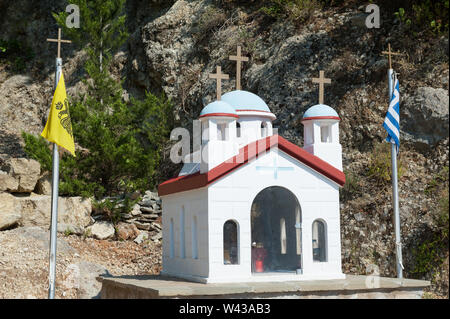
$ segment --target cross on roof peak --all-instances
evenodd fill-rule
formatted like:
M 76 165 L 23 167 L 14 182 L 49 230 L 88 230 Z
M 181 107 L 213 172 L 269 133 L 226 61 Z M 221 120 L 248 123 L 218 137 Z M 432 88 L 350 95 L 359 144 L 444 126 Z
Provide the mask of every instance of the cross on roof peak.
M 230 75 L 221 73 L 221 68 L 222 67 L 218 66 L 216 68 L 216 73 L 209 74 L 209 78 L 211 78 L 216 79 L 217 91 L 217 100 L 219 101 L 221 98 L 221 84 L 222 79 L 229 79 L 229 76 Z
M 235 56 L 229 56 L 229 60 L 235 61 L 237 62 L 236 65 L 237 69 L 236 70 L 236 90 L 240 90 L 241 88 L 241 62 L 246 62 L 250 59 L 248 57 L 244 56 L 241 55 L 241 46 L 237 46 L 237 55 Z
M 69 43 L 73 42 L 69 40 L 65 40 L 61 39 L 61 28 L 58 28 L 58 39 L 51 39 L 47 38 L 47 41 L 52 42 L 56 42 L 58 43 L 57 58 L 60 58 L 60 53 L 61 43 Z
M 394 55 L 400 56 L 405 54 L 403 54 L 398 52 L 392 52 L 391 49 L 390 43 L 388 43 L 388 51 L 381 51 L 382 55 L 388 55 L 389 65 L 389 69 L 392 69 L 392 61 L 391 56 Z
M 319 74 L 319 78 L 312 78 L 312 82 L 314 83 L 318 83 L 319 85 L 319 104 L 323 104 L 324 102 L 324 84 L 329 84 L 331 83 L 331 79 L 329 78 L 325 78 L 324 75 L 324 71 L 322 70 L 320 70 Z

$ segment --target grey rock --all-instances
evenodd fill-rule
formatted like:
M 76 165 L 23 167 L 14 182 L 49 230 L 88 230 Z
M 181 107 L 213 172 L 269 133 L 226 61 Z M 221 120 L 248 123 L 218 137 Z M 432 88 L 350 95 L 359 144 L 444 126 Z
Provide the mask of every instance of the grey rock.
M 151 200 L 154 200 L 155 201 L 160 199 L 157 193 L 149 191 L 146 191 L 145 193 L 145 197 L 147 197 Z
M 67 233 L 67 232 L 71 234 L 82 235 L 86 232 L 85 231 L 84 227 L 81 227 L 77 225 L 73 225 L 64 223 L 58 223 L 57 226 L 57 231 L 61 233 Z
M 51 195 L 52 191 L 51 178 L 51 174 L 47 172 L 46 172 L 38 179 L 36 187 L 36 192 L 37 194 L 46 195 Z
M 132 209 L 130 213 L 133 216 L 137 216 L 141 214 L 140 206 L 137 204 L 135 204 Z
M 161 225 L 156 223 L 151 223 L 152 227 L 159 229 L 162 229 Z
M 17 183 L 17 188 L 9 191 L 13 192 L 27 192 L 29 193 L 33 191 L 39 178 L 40 172 L 40 164 L 36 160 L 23 158 L 10 158 L 5 162 L 1 168 L 4 171 L 11 177 L 15 179 Z
M 120 222 L 116 227 L 117 235 L 119 239 L 125 240 L 134 239 L 139 235 L 139 231 L 136 226 L 137 225 Z
M 364 13 L 360 13 L 350 17 L 350 21 L 353 26 L 356 26 L 362 28 L 366 28 L 366 26 L 365 22 L 368 15 L 369 14 Z
M 21 214 L 16 202 L 15 197 L 7 193 L 0 193 L 0 230 L 6 229 L 18 225 L 21 219 Z
M 449 100 L 448 91 L 440 88 L 420 87 L 413 95 L 407 96 L 401 105 L 400 109 L 401 127 L 402 132 L 406 133 L 404 136 L 412 142 L 425 147 L 429 147 L 434 145 L 438 142 L 448 137 L 449 133 Z
M 20 208 L 22 216 L 21 223 L 25 226 L 50 226 L 51 217 L 51 196 L 47 195 L 40 195 L 32 194 L 29 196 L 16 197 L 16 201 Z M 58 197 L 58 223 L 68 224 L 84 228 L 90 224 L 91 220 L 90 216 L 92 208 L 91 200 L 80 197 Z
M 359 222 L 364 220 L 364 217 L 362 213 L 358 213 L 354 215 L 354 218 Z
M 18 186 L 19 185 L 17 180 L 5 172 L 0 170 L 0 192 L 3 191 L 7 191 L 11 192 L 17 190 Z
M 162 234 L 160 233 L 158 233 L 154 235 L 150 238 L 154 241 L 158 241 L 162 239 Z
M 65 279 L 62 284 L 69 289 L 77 289 L 78 293 L 78 298 L 83 299 L 96 299 L 100 298 L 100 292 L 102 283 L 96 278 L 100 276 L 105 277 L 110 277 L 111 275 L 107 269 L 101 265 L 85 261 L 81 261 L 81 262 L 73 264 L 68 265 L 65 272 Z
M 152 207 L 153 201 L 151 199 L 147 199 L 145 198 L 139 202 L 138 203 L 141 207 L 141 211 L 142 209 L 143 208 L 148 208 Z
M 143 223 L 138 221 L 134 221 L 133 223 L 138 229 L 143 230 L 148 230 L 146 231 L 150 230 L 151 226 L 149 223 Z
M 115 233 L 115 231 L 114 227 L 112 223 L 107 221 L 98 221 L 93 225 L 87 227 L 86 231 L 95 238 L 102 240 L 105 240 L 113 237 Z
M 140 207 L 141 212 L 146 213 L 154 213 L 154 209 L 149 207 L 142 206 L 141 209 Z
M 134 240 L 135 243 L 140 244 L 144 241 L 148 239 L 149 237 L 148 233 L 145 231 L 141 231 L 140 233 Z

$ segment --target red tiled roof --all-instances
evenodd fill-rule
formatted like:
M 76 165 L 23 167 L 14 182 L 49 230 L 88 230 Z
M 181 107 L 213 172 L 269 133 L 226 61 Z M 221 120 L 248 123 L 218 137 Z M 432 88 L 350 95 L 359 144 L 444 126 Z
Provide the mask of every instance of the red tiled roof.
M 264 154 L 274 146 L 278 146 L 278 148 L 299 161 L 338 184 L 338 185 L 343 186 L 345 182 L 345 176 L 343 172 L 316 156 L 309 153 L 298 146 L 290 142 L 278 135 L 273 135 L 251 143 L 240 149 L 239 154 L 215 167 L 208 172 L 202 174 L 199 172 L 193 174 L 175 177 L 162 183 L 158 186 L 158 190 L 159 196 L 167 195 L 179 192 L 200 188 L 208 185 L 230 173 L 241 166 L 258 157 L 261 153 Z

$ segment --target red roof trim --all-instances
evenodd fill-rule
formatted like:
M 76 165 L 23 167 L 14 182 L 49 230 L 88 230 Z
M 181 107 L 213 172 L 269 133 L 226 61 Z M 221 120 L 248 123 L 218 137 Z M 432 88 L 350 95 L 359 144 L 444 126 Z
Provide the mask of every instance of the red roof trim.
M 340 118 L 335 116 L 317 116 L 315 117 L 310 117 L 304 118 L 300 121 L 314 120 L 321 119 L 328 119 L 339 120 L 340 122 Z
M 204 117 L 219 116 L 232 117 L 239 118 L 239 116 L 235 114 L 229 113 L 206 113 L 208 114 L 201 115 L 200 118 Z
M 235 111 L 240 112 L 257 112 L 270 113 L 271 115 L 271 112 L 266 111 L 262 110 L 246 109 L 239 109 Z
M 161 183 L 158 188 L 158 192 L 160 196 L 186 191 L 203 187 L 210 184 L 262 154 L 274 146 L 278 146 L 279 149 L 313 169 L 341 186 L 345 184 L 345 174 L 341 171 L 316 156 L 312 155 L 296 145 L 291 143 L 278 135 L 274 135 L 254 142 L 240 149 L 239 154 L 217 166 L 208 172 L 202 174 L 199 172 L 189 175 L 179 176 Z

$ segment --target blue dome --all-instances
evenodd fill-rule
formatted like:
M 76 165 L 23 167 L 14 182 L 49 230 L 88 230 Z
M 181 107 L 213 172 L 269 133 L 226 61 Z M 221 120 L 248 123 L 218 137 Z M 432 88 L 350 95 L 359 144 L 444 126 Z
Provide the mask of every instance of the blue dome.
M 215 101 L 209 104 L 203 108 L 200 114 L 200 117 L 213 116 L 223 116 L 238 117 L 238 116 L 234 108 L 229 104 L 225 102 L 220 100 L 221 101 Z
M 339 117 L 337 113 L 334 109 L 329 106 L 323 104 L 319 104 L 311 107 L 304 113 L 303 118 L 303 119 L 318 118 L 332 118 L 339 119 Z
M 267 112 L 271 113 L 271 112 L 266 103 L 257 95 L 247 91 L 236 90 L 227 93 L 222 96 L 222 100 L 226 102 L 232 106 L 238 111 L 260 111 Z

